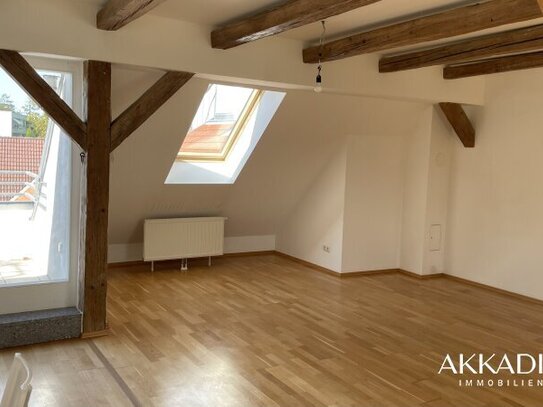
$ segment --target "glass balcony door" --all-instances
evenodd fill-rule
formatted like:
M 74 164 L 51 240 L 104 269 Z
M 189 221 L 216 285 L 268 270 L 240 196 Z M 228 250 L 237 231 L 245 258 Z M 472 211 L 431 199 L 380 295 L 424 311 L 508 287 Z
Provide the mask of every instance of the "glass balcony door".
M 79 149 L 71 140 L 32 100 L 5 72 L 1 70 L 0 75 L 0 314 L 65 307 L 77 305 L 77 299 L 81 162 L 79 156 Z M 78 114 L 81 110 L 81 64 L 77 62 L 40 58 L 27 58 L 42 77 Z

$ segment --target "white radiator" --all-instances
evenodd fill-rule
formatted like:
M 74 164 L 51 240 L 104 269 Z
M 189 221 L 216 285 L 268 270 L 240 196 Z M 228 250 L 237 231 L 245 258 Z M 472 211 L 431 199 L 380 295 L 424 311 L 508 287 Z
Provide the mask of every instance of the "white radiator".
M 160 219 L 144 220 L 144 260 L 153 262 L 162 260 L 185 259 L 216 256 L 223 255 L 224 249 L 224 225 L 226 218 L 220 217 L 208 217 L 204 218 L 192 218 Z M 186 262 L 183 266 L 186 270 Z

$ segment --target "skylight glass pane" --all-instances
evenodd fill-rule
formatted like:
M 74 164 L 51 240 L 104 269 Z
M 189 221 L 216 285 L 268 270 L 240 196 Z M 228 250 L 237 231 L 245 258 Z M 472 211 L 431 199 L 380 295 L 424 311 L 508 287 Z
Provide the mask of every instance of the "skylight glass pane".
M 255 90 L 246 88 L 212 84 L 205 94 L 180 150 L 180 158 L 201 157 L 224 159 L 227 148 L 232 142 L 236 126 L 242 117 Z

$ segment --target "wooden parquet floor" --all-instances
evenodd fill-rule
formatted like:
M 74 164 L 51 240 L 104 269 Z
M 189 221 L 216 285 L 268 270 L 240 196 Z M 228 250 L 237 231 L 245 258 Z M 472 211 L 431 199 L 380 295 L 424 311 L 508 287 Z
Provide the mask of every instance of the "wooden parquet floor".
M 447 279 L 421 280 L 394 274 L 342 279 L 327 275 L 280 257 L 269 256 L 218 259 L 212 268 L 192 267 L 188 273 L 172 270 L 169 265 L 159 265 L 153 275 L 145 265 L 110 270 L 108 315 L 112 335 L 92 340 L 143 406 L 224 407 L 253 407 L 264 406 L 411 407 L 543 406 L 543 387 L 464 388 L 458 386 L 458 377 L 437 373 L 446 353 L 540 353 L 543 349 L 543 306 Z M 31 406 L 133 406 L 86 341 L 71 341 L 22 348 L 35 370 L 34 391 Z M 4 377 L 13 352 L 0 352 L 0 377 Z

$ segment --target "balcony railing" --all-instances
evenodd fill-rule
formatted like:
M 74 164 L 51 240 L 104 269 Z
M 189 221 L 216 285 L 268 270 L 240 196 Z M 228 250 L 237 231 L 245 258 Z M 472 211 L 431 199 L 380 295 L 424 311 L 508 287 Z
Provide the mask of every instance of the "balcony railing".
M 26 203 L 31 202 L 34 208 L 31 219 L 33 219 L 37 209 L 40 205 L 43 206 L 43 199 L 45 195 L 42 189 L 45 184 L 39 175 L 29 171 L 0 170 L 0 205 L 4 204 L 21 203 Z M 11 189 L 18 192 L 1 192 L 7 189 L 1 187 L 12 187 L 8 189 Z M 11 179 L 9 178 L 17 179 L 13 181 L 2 181 L 1 179 Z M 23 200 L 19 198 L 27 198 Z

